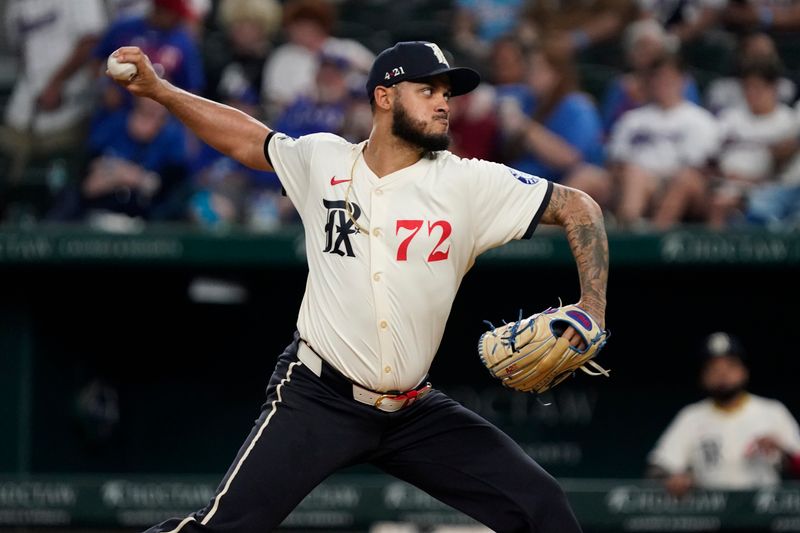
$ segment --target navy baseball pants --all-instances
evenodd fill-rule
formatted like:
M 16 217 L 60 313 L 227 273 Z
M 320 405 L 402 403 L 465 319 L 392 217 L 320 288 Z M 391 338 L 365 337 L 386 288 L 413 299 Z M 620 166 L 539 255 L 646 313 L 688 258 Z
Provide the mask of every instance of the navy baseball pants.
M 262 413 L 217 490 L 216 496 L 206 508 L 184 519 L 170 519 L 145 533 L 262 533 L 274 530 L 311 490 L 337 469 L 359 463 L 370 463 L 392 475 L 418 487 L 498 532 L 576 533 L 581 531 L 561 487 L 506 434 L 436 389 L 406 408 L 391 414 L 360 403 L 346 394 L 349 386 L 344 377 L 325 368 L 321 379 L 297 359 L 298 335 L 280 357 L 269 384 Z

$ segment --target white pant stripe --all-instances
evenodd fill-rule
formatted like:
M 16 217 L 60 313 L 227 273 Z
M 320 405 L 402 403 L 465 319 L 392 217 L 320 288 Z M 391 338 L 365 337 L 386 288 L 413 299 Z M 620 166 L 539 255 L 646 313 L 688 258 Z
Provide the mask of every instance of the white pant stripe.
M 177 533 L 182 529 L 184 525 L 190 522 L 196 521 L 197 520 L 193 517 L 187 517 L 174 529 L 165 533 Z
M 223 496 L 227 493 L 232 482 L 239 471 L 242 465 L 247 458 L 261 436 L 264 430 L 270 422 L 277 409 L 277 405 L 282 401 L 281 390 L 284 385 L 290 381 L 294 365 L 303 365 L 298 361 L 289 364 L 286 376 L 277 387 L 276 392 L 277 399 L 272 402 L 272 409 L 245 452 L 235 467 L 222 490 L 215 499 L 214 504 L 211 510 L 204 518 L 200 524 L 206 525 L 217 511 L 220 502 Z M 183 525 L 183 522 L 177 529 L 169 533 L 177 533 Z

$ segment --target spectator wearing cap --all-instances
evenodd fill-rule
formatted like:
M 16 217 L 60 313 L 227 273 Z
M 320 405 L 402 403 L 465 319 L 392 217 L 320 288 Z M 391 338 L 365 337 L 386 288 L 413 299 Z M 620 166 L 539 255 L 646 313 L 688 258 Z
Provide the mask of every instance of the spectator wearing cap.
M 265 66 L 262 93 L 268 119 L 272 120 L 300 96 L 307 95 L 313 90 L 319 57 L 323 54 L 346 58 L 352 66 L 352 73 L 348 82 L 353 87 L 361 87 L 375 55 L 355 40 L 334 37 L 332 33 L 336 22 L 336 10 L 332 3 L 325 0 L 289 0 L 283 7 L 283 26 L 287 42 L 279 47 L 273 52 Z
M 152 8 L 146 16 L 133 17 L 117 21 L 106 32 L 94 52 L 95 60 L 104 67 L 107 57 L 117 49 L 124 46 L 139 46 L 163 77 L 182 89 L 197 93 L 203 90 L 205 83 L 203 65 L 197 44 L 186 24 L 196 18 L 191 0 L 152 0 Z M 124 102 L 131 103 L 123 98 L 124 91 L 109 81 L 105 81 L 107 88 L 104 98 L 104 107 L 110 110 L 118 108 Z
M 780 482 L 782 469 L 789 468 L 794 469 L 800 449 L 800 429 L 794 417 L 781 402 L 752 394 L 746 391 L 749 375 L 745 360 L 745 352 L 739 340 L 727 333 L 716 332 L 706 338 L 702 351 L 701 385 L 708 397 L 681 410 L 660 438 L 648 458 L 650 475 L 663 479 L 667 490 L 675 496 L 682 496 L 692 488 L 724 490 L 744 490 L 775 486 Z
M 209 86 L 207 96 L 211 99 L 231 105 L 259 119 L 263 116 L 260 98 L 264 67 L 272 47 L 271 40 L 280 26 L 282 9 L 277 0 L 224 0 L 219 4 L 217 19 L 221 32 L 211 32 L 205 40 L 204 49 Z
M 94 51 L 94 56 L 100 70 L 104 70 L 107 57 L 120 47 L 132 45 L 141 48 L 162 76 L 176 86 L 194 93 L 201 93 L 205 86 L 205 76 L 201 55 L 190 24 L 198 22 L 199 16 L 194 0 L 151 0 L 151 8 L 147 15 L 122 19 L 111 25 Z M 107 125 L 119 119 L 118 111 L 133 113 L 134 101 L 130 94 L 104 75 L 99 81 L 102 86 L 102 100 L 95 113 L 90 128 L 89 138 L 102 136 Z M 200 150 L 200 144 L 192 134 L 182 134 L 179 139 L 187 146 L 175 149 L 186 153 L 190 161 L 197 158 Z M 184 128 L 178 123 L 177 128 Z
M 328 132 L 342 135 L 348 110 L 352 99 L 347 83 L 348 72 L 351 67 L 346 58 L 322 54 L 319 59 L 315 80 L 310 93 L 297 97 L 278 118 L 275 124 L 275 129 L 292 137 L 296 137 L 321 132 Z

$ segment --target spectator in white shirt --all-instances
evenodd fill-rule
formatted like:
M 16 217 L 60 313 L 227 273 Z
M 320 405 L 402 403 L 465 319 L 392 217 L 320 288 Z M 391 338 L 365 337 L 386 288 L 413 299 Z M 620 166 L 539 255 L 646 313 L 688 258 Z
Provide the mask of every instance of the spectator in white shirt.
M 780 78 L 780 65 L 774 60 L 757 60 L 742 66 L 741 81 L 747 106 L 727 109 L 720 117 L 722 148 L 718 159 L 721 181 L 713 190 L 709 220 L 712 227 L 721 228 L 728 224 L 734 214 L 743 212 L 751 192 L 760 186 L 774 181 L 780 167 L 776 159 L 784 150 L 784 144 L 793 144 L 800 133 L 800 124 L 792 108 L 779 102 L 777 85 Z
M 617 219 L 622 226 L 638 226 L 649 215 L 658 229 L 665 229 L 681 221 L 687 216 L 703 216 L 707 187 L 706 167 L 709 161 L 718 151 L 718 129 L 716 121 L 709 112 L 685 99 L 683 89 L 685 81 L 683 65 L 676 55 L 666 55 L 656 61 L 644 76 L 650 104 L 624 113 L 612 131 L 609 147 L 612 169 L 619 181 L 619 198 L 616 210 Z
M 91 78 L 88 66 L 92 51 L 106 25 L 105 9 L 101 0 L 13 0 L 6 5 L 5 27 L 8 40 L 18 51 L 20 68 L 12 94 L 5 110 L 5 125 L 0 131 L 0 147 L 14 159 L 9 173 L 12 180 L 20 176 L 31 153 L 43 155 L 57 151 L 66 151 L 78 145 L 83 139 L 83 122 L 91 110 Z

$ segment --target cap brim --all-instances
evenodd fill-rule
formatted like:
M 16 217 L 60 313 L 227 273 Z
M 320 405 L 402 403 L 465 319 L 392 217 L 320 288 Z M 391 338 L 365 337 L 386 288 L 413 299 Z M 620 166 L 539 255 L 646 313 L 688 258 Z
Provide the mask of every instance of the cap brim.
M 457 96 L 462 95 L 470 92 L 476 88 L 481 82 L 481 77 L 479 73 L 472 69 L 464 67 L 455 67 L 453 68 L 444 68 L 432 72 L 420 77 L 412 79 L 407 79 L 404 81 L 412 81 L 431 77 L 443 74 L 447 74 L 450 80 L 451 88 L 451 96 Z

